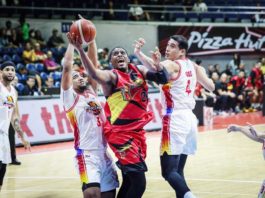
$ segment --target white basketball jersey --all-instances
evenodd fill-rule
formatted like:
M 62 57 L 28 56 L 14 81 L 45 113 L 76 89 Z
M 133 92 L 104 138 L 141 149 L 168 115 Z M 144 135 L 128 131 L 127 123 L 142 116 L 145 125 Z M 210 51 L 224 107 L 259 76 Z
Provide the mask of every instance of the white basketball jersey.
M 195 92 L 196 82 L 197 81 L 195 67 L 193 63 L 188 59 L 180 59 L 182 60 L 178 60 L 174 61 L 180 66 L 179 74 L 175 79 L 168 83 L 162 86 L 161 90 L 162 96 L 162 102 L 163 108 L 167 111 L 163 113 L 165 114 L 170 113 L 174 110 L 185 109 L 194 109 L 195 105 L 194 90 Z
M 10 92 L 0 81 L 0 131 L 4 132 L 4 133 L 8 134 L 8 132 L 12 115 L 17 99 L 17 94 L 15 89 L 12 85 Z
M 62 90 L 62 94 L 61 96 L 63 100 L 64 107 L 68 118 L 74 131 L 74 139 L 75 149 L 92 150 L 102 150 L 106 148 L 106 144 L 105 140 L 103 136 L 103 125 L 105 121 L 105 116 L 101 106 L 95 95 L 89 92 L 87 92 L 83 95 L 78 94 L 74 91 L 72 87 L 68 90 Z

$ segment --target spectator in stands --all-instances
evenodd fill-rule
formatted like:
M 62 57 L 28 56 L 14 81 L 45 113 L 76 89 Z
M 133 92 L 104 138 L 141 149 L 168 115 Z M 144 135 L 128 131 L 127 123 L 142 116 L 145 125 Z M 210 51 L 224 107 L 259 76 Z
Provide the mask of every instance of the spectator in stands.
M 207 90 L 203 88 L 201 84 L 197 83 L 196 85 L 195 92 L 195 97 L 200 98 L 201 98 L 205 101 L 205 105 L 208 107 L 214 107 L 214 106 L 216 99 L 216 95 L 214 93 L 210 92 Z
M 105 9 L 108 9 L 108 11 L 103 13 L 103 19 L 106 20 L 115 20 L 116 18 L 114 10 L 114 4 L 112 0 L 110 0 L 106 2 L 107 4 L 105 7 Z
M 220 68 L 221 68 L 219 64 L 216 64 L 212 67 L 214 67 L 214 71 L 218 73 L 219 77 L 221 74 Z
M 264 81 L 264 77 L 260 68 L 261 67 L 261 63 L 259 62 L 257 62 L 252 69 L 250 73 L 250 75 L 248 79 L 248 84 L 252 84 L 251 85 L 253 89 L 252 106 L 255 109 L 260 110 L 261 108 L 263 96 L 263 92 L 262 88 Z
M 50 72 L 58 70 L 60 70 L 61 66 L 57 63 L 55 61 L 53 57 L 53 55 L 51 51 L 49 51 L 47 52 L 47 56 L 46 60 L 45 58 L 43 62 L 45 66 L 47 71 Z
M 231 79 L 232 75 L 233 77 L 232 70 L 232 69 L 230 65 L 226 65 L 226 69 L 221 73 L 226 73 L 229 79 Z
M 34 75 L 29 75 L 27 79 L 26 84 L 22 93 L 22 95 L 27 96 L 37 96 L 42 94 L 38 91 L 38 89 L 36 85 L 36 79 Z
M 257 12 L 254 16 L 254 21 L 257 23 L 264 23 L 265 21 L 265 16 L 264 9 L 260 8 L 260 6 L 261 8 L 260 3 L 257 3 L 256 7 L 258 11 Z
M 50 47 L 61 48 L 64 44 L 65 43 L 61 35 L 58 35 L 58 31 L 57 29 L 53 29 L 52 34 L 52 35 L 49 39 L 47 44 L 49 48 Z
M 41 50 L 40 44 L 36 42 L 34 46 L 34 50 L 36 57 L 36 62 L 42 63 L 46 58 L 47 60 L 47 55 L 42 51 Z
M 230 83 L 232 87 L 232 91 L 236 96 L 236 105 L 235 112 L 238 113 L 242 111 L 243 109 L 251 107 L 250 106 L 250 102 L 249 97 L 247 97 L 245 90 L 245 83 L 246 81 L 245 76 L 245 72 L 243 71 L 239 71 L 238 75 L 232 77 L 230 81 Z
M 29 39 L 29 35 L 30 25 L 26 22 L 25 17 L 26 16 L 21 15 L 19 20 L 20 24 L 20 30 L 21 28 L 23 42 L 27 42 Z
M 187 12 L 192 10 L 193 6 L 193 4 L 191 0 L 183 0 L 182 3 L 183 7 L 183 11 L 186 11 Z
M 35 52 L 32 48 L 31 44 L 28 42 L 26 42 L 24 50 L 22 56 L 23 59 L 25 64 L 30 63 L 32 63 L 36 61 L 36 56 Z
M 205 2 L 202 1 L 204 0 L 197 0 L 193 6 L 192 10 L 195 12 L 207 12 L 208 10 L 208 8 Z
M 237 74 L 237 70 L 239 69 L 240 64 L 243 64 L 243 60 L 242 62 L 241 57 L 239 54 L 235 53 L 233 56 L 233 59 L 227 64 L 230 66 L 232 71 L 232 75 L 236 75 Z
M 29 31 L 29 41 L 32 46 L 36 46 L 35 45 L 37 42 L 35 31 L 36 30 L 32 29 Z
M 236 104 L 235 103 L 235 98 L 236 96 L 232 91 L 230 87 L 228 87 L 227 79 L 227 75 L 224 73 L 223 73 L 220 78 L 220 81 L 217 81 L 215 84 L 216 88 L 214 93 L 216 94 L 217 98 L 217 100 L 214 109 L 218 111 L 221 111 L 222 114 L 225 114 L 230 111 L 235 109 Z
M 49 75 L 45 82 L 45 85 L 42 87 L 46 88 L 50 88 L 54 87 L 54 79 L 50 76 Z
M 5 33 L 5 28 L 0 28 L 0 46 L 1 48 L 6 47 L 9 45 L 8 39 L 6 38 Z
M 46 47 L 46 42 L 42 36 L 41 31 L 37 29 L 35 32 L 35 37 L 38 43 L 40 44 L 41 48 Z
M 105 49 L 98 49 L 98 58 L 101 68 L 101 69 L 106 70 L 112 69 L 111 68 L 111 67 L 109 63 L 108 57 L 109 49 L 107 48 L 103 48 Z
M 12 25 L 11 21 L 7 20 L 9 21 L 6 21 L 6 27 L 5 32 L 6 38 L 7 38 L 9 42 L 11 42 L 13 35 L 12 37 L 13 31 Z
M 129 12 L 129 19 L 135 21 L 140 21 L 144 20 L 149 21 L 150 19 L 149 13 L 145 11 L 144 11 L 142 7 L 138 5 L 138 0 L 134 0 L 133 3 L 134 5 L 130 7 Z
M 212 65 L 208 65 L 208 69 L 207 73 L 208 71 L 208 76 L 211 77 L 213 72 L 215 71 L 214 68 L 214 66 Z

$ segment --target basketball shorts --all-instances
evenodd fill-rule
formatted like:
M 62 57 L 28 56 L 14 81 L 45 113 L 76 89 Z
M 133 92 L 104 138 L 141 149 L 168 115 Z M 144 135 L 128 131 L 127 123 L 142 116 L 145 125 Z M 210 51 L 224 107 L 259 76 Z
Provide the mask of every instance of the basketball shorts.
M 88 186 L 95 187 L 100 187 L 101 191 L 102 192 L 106 192 L 115 189 L 119 187 L 118 178 L 115 166 L 110 155 L 106 152 L 100 151 L 92 151 L 80 150 L 76 150 L 77 153 L 75 157 L 76 166 L 78 173 L 79 173 L 82 184 L 84 183 Z
M 110 147 L 115 154 L 115 155 L 118 159 L 117 165 L 123 172 L 124 173 L 131 171 L 136 171 L 143 172 L 147 171 L 147 168 L 145 163 L 146 153 L 147 146 L 146 145 L 145 131 L 144 130 L 141 130 L 137 131 L 131 131 L 113 132 L 109 132 L 106 136 L 107 141 Z
M 7 164 L 11 163 L 11 157 L 10 146 L 8 134 L 7 134 L 0 130 L 0 162 L 1 160 L 3 164 Z
M 168 114 L 163 117 L 162 124 L 162 133 L 160 149 L 160 153 L 161 157 L 165 152 L 169 155 L 181 155 L 179 154 L 191 155 L 195 154 L 195 153 L 197 149 L 197 119 L 195 115 L 193 114 L 192 110 L 175 110 L 170 114 Z
M 258 198 L 265 198 L 265 180 L 264 180 L 261 187 L 259 194 L 258 193 Z

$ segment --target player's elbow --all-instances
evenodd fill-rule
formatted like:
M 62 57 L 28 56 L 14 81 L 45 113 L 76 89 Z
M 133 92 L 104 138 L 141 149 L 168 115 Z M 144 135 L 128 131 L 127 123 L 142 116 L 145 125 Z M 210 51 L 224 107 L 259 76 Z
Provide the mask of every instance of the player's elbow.
M 208 90 L 212 92 L 213 91 L 215 90 L 215 85 L 212 81 L 209 85 Z

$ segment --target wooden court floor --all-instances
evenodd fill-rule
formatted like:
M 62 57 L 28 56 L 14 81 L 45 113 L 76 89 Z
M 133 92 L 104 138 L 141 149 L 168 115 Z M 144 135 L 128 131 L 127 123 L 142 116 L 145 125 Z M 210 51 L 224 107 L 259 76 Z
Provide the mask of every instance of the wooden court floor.
M 228 134 L 223 126 L 223 129 L 207 130 L 198 134 L 198 151 L 196 155 L 188 158 L 185 173 L 189 186 L 197 197 L 202 198 L 256 198 L 259 189 L 262 182 L 265 177 L 265 162 L 262 155 L 262 144 L 257 143 L 252 141 L 238 133 Z M 26 153 L 19 149 L 19 159 L 24 163 L 20 166 L 8 166 L 7 173 L 2 190 L 0 193 L 0 198 L 82 198 L 81 188 L 77 174 L 75 171 L 73 160 L 74 153 L 72 147 L 72 142 L 47 145 L 33 148 L 31 153 Z M 146 175 L 147 177 L 147 188 L 143 197 L 146 198 L 171 198 L 175 197 L 174 192 L 161 176 L 159 156 L 160 132 L 147 133 L 148 154 L 147 163 L 149 170 Z M 265 122 L 257 124 L 256 128 L 260 130 L 265 130 Z

